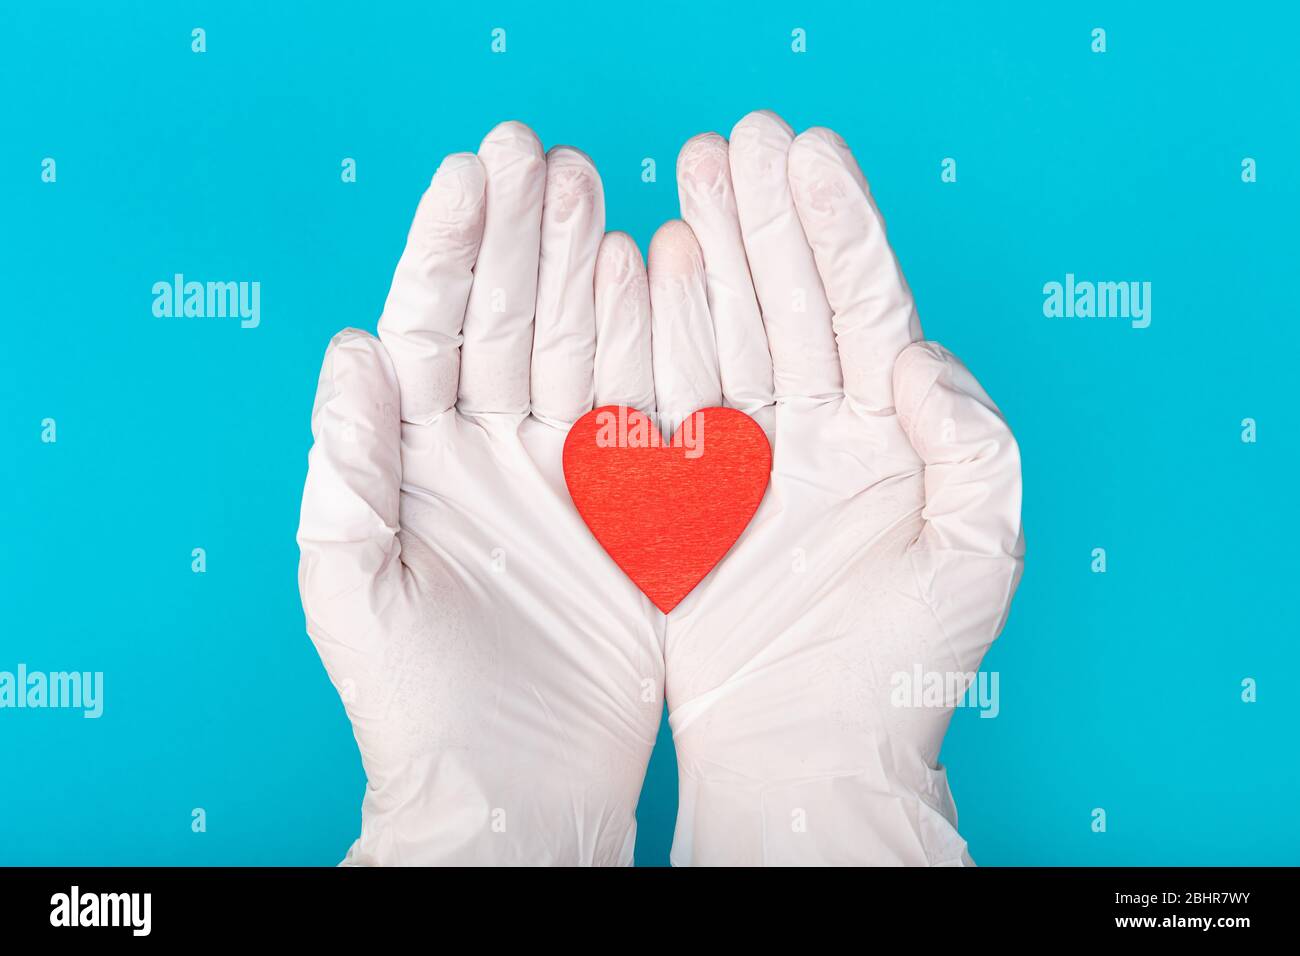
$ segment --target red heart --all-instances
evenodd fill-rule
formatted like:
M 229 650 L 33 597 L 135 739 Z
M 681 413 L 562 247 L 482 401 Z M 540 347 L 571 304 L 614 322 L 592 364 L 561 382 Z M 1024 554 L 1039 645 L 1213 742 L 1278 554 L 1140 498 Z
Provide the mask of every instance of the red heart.
M 766 490 L 771 466 L 771 448 L 763 431 L 748 415 L 733 409 L 710 407 L 692 413 L 668 443 L 645 414 L 619 406 L 603 406 L 584 415 L 570 429 L 563 449 L 563 467 L 569 492 L 582 519 L 613 560 L 662 612 L 669 613 L 726 554 L 755 514 Z

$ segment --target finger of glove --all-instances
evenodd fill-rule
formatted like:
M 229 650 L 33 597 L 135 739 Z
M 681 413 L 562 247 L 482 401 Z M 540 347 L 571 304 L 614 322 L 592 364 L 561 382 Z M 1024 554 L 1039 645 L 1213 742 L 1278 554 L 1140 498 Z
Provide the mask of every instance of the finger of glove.
M 895 358 L 911 343 L 921 338 L 921 328 L 911 293 L 886 236 L 885 225 L 858 164 L 843 139 L 831 130 L 815 127 L 797 136 L 789 152 L 789 178 L 799 218 L 814 254 L 821 281 L 833 313 L 834 332 L 842 370 L 845 394 L 862 409 L 873 414 L 887 413 L 894 407 L 892 383 Z
M 705 274 L 701 250 L 689 226 L 679 219 L 663 224 L 651 240 L 648 273 L 652 316 L 652 343 L 655 392 L 660 428 L 666 438 L 670 438 L 688 415 L 700 408 L 718 406 L 722 398 L 714 334 L 708 308 Z
M 498 125 L 484 139 L 477 153 L 486 175 L 484 228 L 465 315 L 457 407 L 464 413 L 527 413 L 529 406 L 529 382 L 541 234 L 541 219 L 546 180 L 546 159 L 539 139 L 526 125 L 512 121 Z
M 961 362 L 936 342 L 919 342 L 906 347 L 898 357 L 893 372 L 893 388 L 899 421 L 925 468 L 925 528 L 916 546 L 926 550 L 1018 558 L 1024 553 L 1021 532 L 1021 475 L 1019 447 L 996 405 Z
M 419 204 L 379 324 L 379 336 L 390 355 L 400 383 L 402 420 L 418 424 L 429 423 L 452 407 L 457 394 L 462 326 L 484 223 L 484 169 L 473 154 L 455 154 L 444 159 Z
M 531 375 L 531 400 L 534 417 L 565 428 L 592 408 L 596 334 L 594 293 L 595 262 L 606 224 L 602 182 L 589 158 L 571 147 L 557 147 L 548 154 Z
M 791 128 L 772 112 L 758 111 L 743 118 L 731 132 L 729 154 L 730 168 L 746 255 L 765 326 L 773 368 L 775 398 L 799 397 L 832 398 L 842 394 L 841 372 L 833 336 L 831 314 L 811 250 L 798 217 L 789 185 L 786 157 L 794 138 Z
M 400 582 L 401 566 L 398 540 L 401 449 L 398 376 L 385 347 L 369 334 L 351 328 L 334 337 L 326 351 L 312 414 L 313 445 L 310 451 L 297 538 L 300 549 L 299 584 L 309 629 L 316 641 L 328 640 L 356 648 L 371 637 L 374 620 Z
M 694 137 L 683 146 L 677 160 L 677 179 L 682 217 L 695 235 L 703 255 L 709 311 L 714 330 L 723 400 L 725 404 L 753 415 L 774 402 L 772 362 L 742 238 L 732 182 L 727 140 L 713 132 Z
M 594 367 L 594 406 L 619 405 L 637 409 L 653 417 L 656 411 L 651 344 L 651 312 L 646 269 L 638 246 L 625 232 L 609 232 L 602 240 L 597 258 L 595 276 L 596 349 Z

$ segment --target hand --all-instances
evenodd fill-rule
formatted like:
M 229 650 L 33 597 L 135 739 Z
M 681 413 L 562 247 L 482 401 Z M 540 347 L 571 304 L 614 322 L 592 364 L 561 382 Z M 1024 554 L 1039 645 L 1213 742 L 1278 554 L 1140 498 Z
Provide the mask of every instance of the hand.
M 308 629 L 352 722 L 368 781 L 360 836 L 347 855 L 348 864 L 627 864 L 632 861 L 636 804 L 662 710 L 662 617 L 604 554 L 574 510 L 561 473 L 561 449 L 568 427 L 597 401 L 654 410 L 647 278 L 637 246 L 624 234 L 604 235 L 604 191 L 589 159 L 563 146 L 545 156 L 534 133 L 510 122 L 488 134 L 478 153 L 447 156 L 421 201 L 375 337 L 352 329 L 338 334 L 327 351 L 311 420 L 314 437 L 300 523 L 300 586 Z
M 895 674 L 972 674 L 1003 624 L 1023 565 L 1018 446 L 992 401 L 953 354 L 922 338 L 916 311 L 865 180 L 843 140 L 827 129 L 811 129 L 796 138 L 780 117 L 757 112 L 740 121 L 728 142 L 712 133 L 687 142 L 677 164 L 682 213 L 703 251 L 694 302 L 667 360 L 692 372 L 684 388 L 658 396 L 660 407 L 700 407 L 724 402 L 754 415 L 773 438 L 774 470 L 765 501 L 730 555 L 673 611 L 666 638 L 667 695 L 680 775 L 680 805 L 672 859 L 683 864 L 969 864 L 939 753 L 955 699 L 941 707 L 897 706 Z

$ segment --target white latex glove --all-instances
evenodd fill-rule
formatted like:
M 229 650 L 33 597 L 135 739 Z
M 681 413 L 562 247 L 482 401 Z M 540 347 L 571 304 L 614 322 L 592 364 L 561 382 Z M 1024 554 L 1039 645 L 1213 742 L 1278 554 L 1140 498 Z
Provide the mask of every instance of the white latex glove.
M 420 203 L 379 324 L 379 339 L 352 329 L 338 334 L 327 350 L 312 418 L 313 437 L 299 531 L 301 594 L 311 636 L 349 714 L 368 780 L 360 836 L 347 855 L 347 864 L 630 864 L 635 836 L 634 812 L 662 710 L 662 616 L 611 562 L 580 520 L 569 498 L 560 465 L 567 428 L 597 401 L 654 410 L 647 281 L 640 254 L 625 234 L 604 236 L 603 186 L 588 158 L 562 146 L 545 155 L 533 132 L 509 122 L 489 133 L 478 153 L 448 156 Z
M 773 474 L 765 501 L 732 552 L 670 615 L 666 646 L 668 703 L 680 774 L 680 806 L 672 855 L 674 864 L 970 864 L 943 768 L 936 762 L 952 710 L 891 704 L 891 683 L 898 672 L 973 673 L 1004 622 L 1022 568 L 1021 484 L 1018 447 L 994 404 L 958 360 L 936 343 L 923 342 L 916 311 L 864 178 L 843 140 L 825 128 L 798 135 L 771 112 L 742 119 L 728 141 L 710 133 L 687 142 L 677 164 L 684 221 L 665 228 L 652 244 L 698 264 L 681 311 L 661 316 L 659 288 L 651 276 L 658 406 L 680 411 L 722 402 L 753 414 L 774 440 Z M 689 374 L 661 376 L 660 363 Z

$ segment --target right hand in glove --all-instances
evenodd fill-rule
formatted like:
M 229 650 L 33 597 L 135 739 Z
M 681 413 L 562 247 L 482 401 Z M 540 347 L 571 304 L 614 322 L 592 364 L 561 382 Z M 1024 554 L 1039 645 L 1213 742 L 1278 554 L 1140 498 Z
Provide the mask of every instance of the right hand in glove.
M 348 864 L 629 864 L 632 859 L 637 801 L 662 710 L 662 618 L 598 545 L 571 505 L 561 470 L 561 449 L 570 424 L 598 402 L 654 410 L 647 280 L 639 251 L 625 234 L 605 235 L 601 179 L 586 156 L 565 147 L 544 154 L 533 132 L 510 122 L 488 134 L 478 153 L 448 156 L 420 203 L 375 337 L 352 329 L 336 335 L 327 351 L 312 416 L 313 438 L 299 530 L 301 594 L 309 631 L 351 720 L 367 777 L 360 836 L 347 855 Z
M 714 134 L 697 137 L 683 149 L 678 167 L 686 245 L 695 246 L 694 308 L 680 323 L 671 365 L 694 370 L 678 392 L 659 386 L 658 405 L 688 409 L 722 402 L 752 414 L 774 440 L 773 470 L 766 498 L 727 558 L 670 614 L 666 639 L 668 700 L 682 793 L 672 854 L 676 864 L 830 864 L 913 865 L 970 863 L 939 753 L 957 695 L 1004 624 L 1023 564 L 1020 459 L 1017 444 L 996 406 L 961 362 L 936 343 L 922 340 L 917 312 L 865 178 L 841 137 L 822 128 L 798 136 L 775 114 L 759 112 L 738 123 L 730 143 Z M 943 681 L 943 695 L 897 694 L 918 674 Z M 655 299 L 656 360 L 661 316 Z

